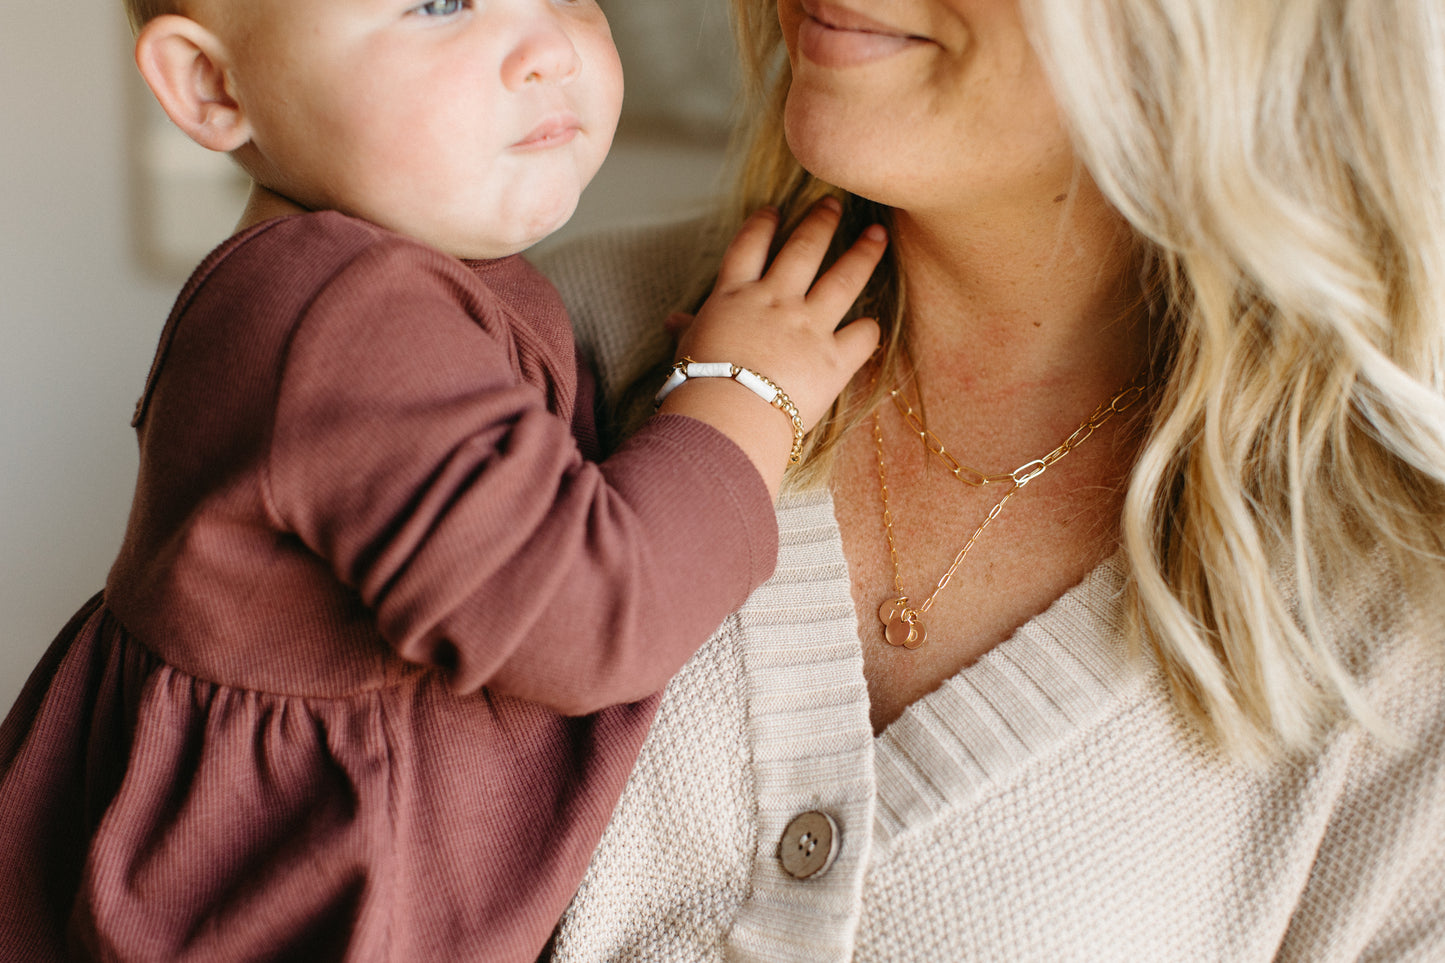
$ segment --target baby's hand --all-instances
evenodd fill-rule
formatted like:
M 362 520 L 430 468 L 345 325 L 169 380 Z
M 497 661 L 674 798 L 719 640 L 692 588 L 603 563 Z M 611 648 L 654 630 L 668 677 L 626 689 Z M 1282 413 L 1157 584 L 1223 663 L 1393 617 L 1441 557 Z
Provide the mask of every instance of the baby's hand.
M 870 226 L 825 273 L 818 273 L 840 219 L 841 205 L 829 197 L 814 207 L 768 266 L 767 255 L 778 226 L 778 213 L 769 209 L 753 214 L 739 231 L 723 257 L 714 290 L 681 335 L 678 355 L 699 362 L 726 362 L 755 371 L 779 385 L 797 407 L 805 428 L 812 428 L 878 345 L 879 325 L 872 319 L 858 319 L 842 328 L 837 327 L 863 289 L 887 246 L 887 234 L 879 225 Z M 715 426 L 743 447 L 775 495 L 794 439 L 790 420 L 762 402 L 745 387 L 722 378 L 693 378 L 668 394 L 662 410 L 696 417 Z
M 745 222 L 723 256 L 715 288 L 681 336 L 677 355 L 699 361 L 725 361 L 756 371 L 779 385 L 799 409 L 806 429 L 814 426 L 878 345 L 879 327 L 873 319 L 859 319 L 838 330 L 837 326 L 859 296 L 886 249 L 888 235 L 880 225 L 872 225 L 824 274 L 817 275 L 840 219 L 841 205 L 831 196 L 817 203 L 767 266 L 767 255 L 778 226 L 778 214 L 769 208 L 756 213 Z

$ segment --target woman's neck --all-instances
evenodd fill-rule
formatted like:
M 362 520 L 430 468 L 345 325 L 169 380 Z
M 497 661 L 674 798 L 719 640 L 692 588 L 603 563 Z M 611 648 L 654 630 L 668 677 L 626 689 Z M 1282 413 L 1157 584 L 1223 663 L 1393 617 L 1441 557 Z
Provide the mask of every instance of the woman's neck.
M 1141 437 L 1124 418 L 1111 418 L 1080 443 L 1080 426 L 1145 368 L 1148 328 L 1135 309 L 1130 236 L 1120 218 L 1096 197 L 994 205 L 988 212 L 896 213 L 892 238 L 905 271 L 908 338 L 920 380 L 902 389 L 929 432 L 959 462 L 992 475 L 1036 465 L 1069 440 L 1068 458 L 1057 458 L 1008 508 L 953 575 L 926 615 L 929 643 L 905 660 L 884 639 L 879 604 L 905 593 L 919 605 L 955 561 L 978 522 L 1000 511 L 1002 492 L 958 484 L 889 402 L 843 441 L 833 480 L 835 508 L 850 570 L 875 732 L 892 722 L 910 705 L 1018 630 L 1114 551 L 1125 485 Z M 890 491 L 886 521 L 882 513 L 880 477 Z
M 999 398 L 1072 386 L 1072 393 L 1100 394 L 1136 378 L 1147 364 L 1149 331 L 1140 315 L 1131 236 L 1122 218 L 1107 205 L 1090 182 L 1085 181 L 1070 196 L 982 216 L 896 212 L 893 236 L 906 274 L 911 347 L 925 379 L 950 392 Z

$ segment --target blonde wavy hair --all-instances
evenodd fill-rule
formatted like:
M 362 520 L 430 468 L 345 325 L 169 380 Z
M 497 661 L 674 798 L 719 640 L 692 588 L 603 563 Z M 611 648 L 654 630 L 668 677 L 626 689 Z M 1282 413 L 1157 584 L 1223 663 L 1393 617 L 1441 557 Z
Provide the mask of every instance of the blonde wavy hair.
M 1136 232 L 1149 309 L 1161 335 L 1154 410 L 1127 492 L 1120 532 L 1131 569 L 1129 611 L 1134 637 L 1155 651 L 1180 712 L 1222 748 L 1239 758 L 1269 759 L 1312 745 L 1331 724 L 1350 716 L 1383 729 L 1363 697 L 1351 660 L 1323 628 L 1331 587 L 1378 577 L 1382 561 L 1419 601 L 1445 593 L 1445 28 L 1445 8 L 1430 0 L 1024 0 L 1031 28 L 1084 167 Z M 790 224 L 826 192 L 842 197 L 853 225 L 888 219 L 888 212 L 809 176 L 793 159 L 782 134 L 782 114 L 790 78 L 773 0 L 733 0 L 750 123 L 739 140 L 739 177 L 719 238 L 760 203 L 777 204 Z M 897 263 L 885 262 L 859 307 L 885 326 L 882 385 L 909 373 L 907 298 Z M 879 388 L 852 399 L 813 434 L 800 484 L 826 479 L 832 446 L 877 400 Z

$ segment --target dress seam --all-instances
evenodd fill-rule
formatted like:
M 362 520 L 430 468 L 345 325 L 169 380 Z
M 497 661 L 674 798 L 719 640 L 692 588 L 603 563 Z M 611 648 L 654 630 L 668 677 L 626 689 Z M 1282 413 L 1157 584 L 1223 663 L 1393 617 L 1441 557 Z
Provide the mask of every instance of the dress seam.
M 308 702 L 343 703 L 390 690 L 407 683 L 415 674 L 436 670 L 422 666 L 415 666 L 415 671 L 404 671 L 397 677 L 380 680 L 374 685 L 340 694 L 315 694 L 300 692 L 287 692 L 218 680 L 196 673 L 170 662 L 129 628 L 119 614 L 101 596 L 100 603 L 106 615 L 115 622 L 127 644 L 140 647 L 156 665 L 201 684 L 234 693 L 270 697 L 274 699 L 301 700 Z
M 384 692 L 378 691 L 375 697 L 377 701 L 377 711 L 380 717 L 387 774 L 386 783 L 387 800 L 386 807 L 389 829 L 387 836 L 389 848 L 388 885 L 388 898 L 398 892 L 400 887 L 396 878 L 401 861 L 397 852 L 398 826 L 395 756 L 393 749 L 393 732 Z M 381 944 L 387 949 L 382 959 L 390 959 L 397 909 L 402 900 L 387 898 L 388 911 Z

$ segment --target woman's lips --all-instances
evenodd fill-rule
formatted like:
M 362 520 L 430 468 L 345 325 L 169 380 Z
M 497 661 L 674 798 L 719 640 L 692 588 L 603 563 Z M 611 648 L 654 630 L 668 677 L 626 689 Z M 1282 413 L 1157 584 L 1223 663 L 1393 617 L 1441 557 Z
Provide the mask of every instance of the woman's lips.
M 802 56 L 823 67 L 842 68 L 861 65 L 877 61 L 926 43 L 924 39 L 893 28 L 852 11 L 826 4 L 804 4 L 805 16 L 799 27 L 798 45 Z
M 545 150 L 564 145 L 574 139 L 580 131 L 580 121 L 575 116 L 567 115 L 547 119 L 538 125 L 522 139 L 513 145 L 513 150 L 530 151 Z

